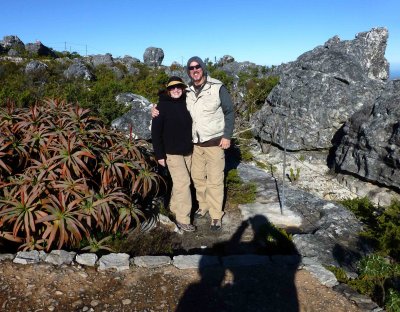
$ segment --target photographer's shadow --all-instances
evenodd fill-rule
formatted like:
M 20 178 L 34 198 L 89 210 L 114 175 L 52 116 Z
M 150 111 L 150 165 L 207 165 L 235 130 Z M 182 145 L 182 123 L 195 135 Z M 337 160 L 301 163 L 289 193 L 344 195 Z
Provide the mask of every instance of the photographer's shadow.
M 293 243 L 285 233 L 276 228 L 263 216 L 259 215 L 243 222 L 228 242 L 220 243 L 212 247 L 219 253 L 220 265 L 216 266 L 207 266 L 208 260 L 206 255 L 200 260 L 199 271 L 201 279 L 198 283 L 193 283 L 187 288 L 178 305 L 176 311 L 278 311 L 293 312 L 299 310 L 296 287 L 294 282 L 295 276 L 300 260 Z M 241 242 L 241 238 L 244 232 L 250 226 L 254 233 L 254 239 L 250 242 Z

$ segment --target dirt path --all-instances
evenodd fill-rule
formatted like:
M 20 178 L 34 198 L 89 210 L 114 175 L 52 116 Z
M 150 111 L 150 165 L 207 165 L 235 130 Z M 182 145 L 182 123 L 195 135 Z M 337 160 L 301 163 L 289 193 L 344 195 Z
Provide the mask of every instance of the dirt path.
M 77 266 L 66 266 L 56 267 L 48 264 L 30 265 L 14 264 L 10 261 L 3 261 L 0 265 L 0 311 L 161 311 L 305 311 L 321 311 L 328 312 L 361 311 L 344 297 L 332 290 L 323 286 L 306 271 L 284 267 L 264 266 L 242 267 L 225 271 L 215 268 L 210 268 L 201 272 L 193 269 L 179 270 L 172 266 L 154 269 L 146 269 L 134 267 L 127 271 L 119 272 L 98 272 L 94 269 Z

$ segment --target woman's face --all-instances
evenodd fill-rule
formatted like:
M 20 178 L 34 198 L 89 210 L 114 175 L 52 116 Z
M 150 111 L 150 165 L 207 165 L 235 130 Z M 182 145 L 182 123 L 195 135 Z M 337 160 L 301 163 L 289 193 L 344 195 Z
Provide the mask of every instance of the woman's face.
M 168 88 L 169 93 L 172 98 L 180 98 L 182 95 L 183 90 L 182 89 L 180 86 L 173 86 Z

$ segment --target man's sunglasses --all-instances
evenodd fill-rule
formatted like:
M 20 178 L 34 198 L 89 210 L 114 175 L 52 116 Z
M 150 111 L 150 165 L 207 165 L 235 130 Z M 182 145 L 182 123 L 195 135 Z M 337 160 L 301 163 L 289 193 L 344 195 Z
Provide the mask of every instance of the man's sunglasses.
M 199 65 L 191 66 L 187 67 L 190 69 L 188 70 L 200 69 L 201 67 L 201 65 L 197 64 Z

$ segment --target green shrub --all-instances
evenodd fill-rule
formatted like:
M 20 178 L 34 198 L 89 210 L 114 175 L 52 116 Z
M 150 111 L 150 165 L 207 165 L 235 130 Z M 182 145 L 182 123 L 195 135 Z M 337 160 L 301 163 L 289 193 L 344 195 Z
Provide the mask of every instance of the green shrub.
M 228 172 L 226 177 L 226 181 L 227 195 L 229 202 L 234 205 L 250 203 L 254 202 L 256 197 L 256 185 L 253 183 L 243 183 L 238 173 L 237 169 L 233 169 Z
M 66 247 L 77 248 L 85 237 L 94 246 L 99 245 L 97 240 L 89 235 L 94 231 L 113 234 L 118 232 L 125 234 L 139 227 L 145 216 L 143 210 L 149 200 L 157 191 L 160 178 L 154 171 L 157 162 L 145 151 L 145 141 L 135 141 L 116 131 L 106 128 L 100 120 L 90 115 L 90 110 L 62 102 L 48 100 L 41 105 L 37 104 L 28 109 L 9 106 L 0 110 L 0 129 L 2 134 L 0 141 L 0 237 L 19 243 L 21 249 L 49 249 Z
M 398 262 L 400 258 L 400 202 L 394 199 L 391 204 L 384 209 L 379 209 L 373 205 L 368 198 L 357 198 L 355 199 L 349 199 L 339 202 L 352 211 L 359 219 L 367 225 L 366 230 L 359 234 L 364 238 L 381 253 L 391 256 Z
M 386 310 L 389 312 L 396 312 L 400 311 L 400 292 L 390 289 L 386 304 L 385 305 Z

